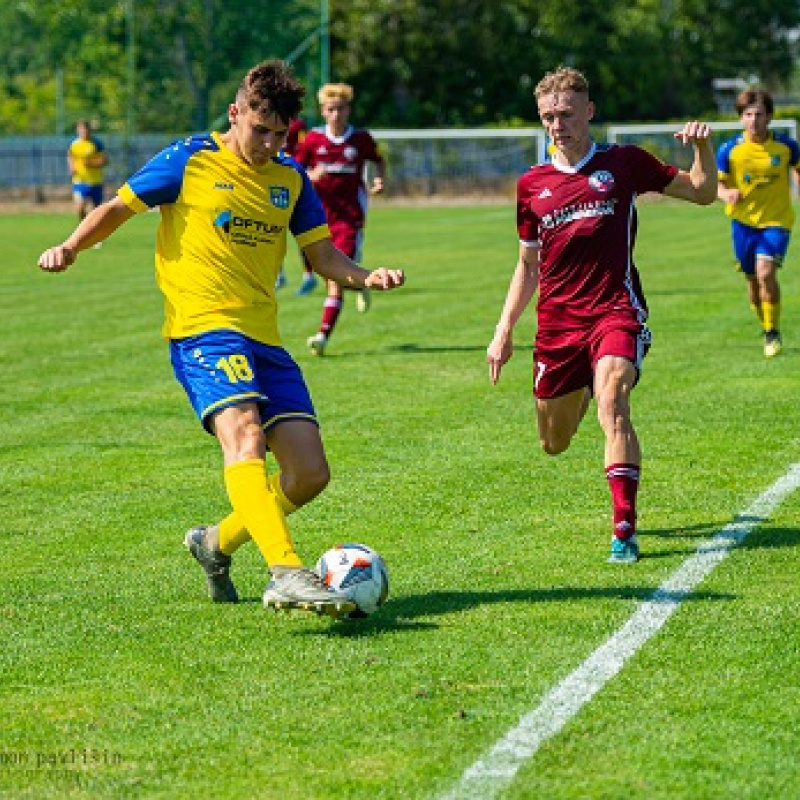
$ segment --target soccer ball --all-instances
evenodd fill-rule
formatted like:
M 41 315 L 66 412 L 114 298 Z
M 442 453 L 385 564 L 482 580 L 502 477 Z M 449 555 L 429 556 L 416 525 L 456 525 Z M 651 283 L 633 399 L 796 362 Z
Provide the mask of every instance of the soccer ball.
M 371 615 L 385 602 L 389 593 L 389 574 L 387 566 L 378 552 L 364 544 L 340 544 L 323 553 L 316 565 L 316 571 L 325 584 L 333 589 L 343 591 L 358 607 L 348 616 L 352 618 L 363 618 Z

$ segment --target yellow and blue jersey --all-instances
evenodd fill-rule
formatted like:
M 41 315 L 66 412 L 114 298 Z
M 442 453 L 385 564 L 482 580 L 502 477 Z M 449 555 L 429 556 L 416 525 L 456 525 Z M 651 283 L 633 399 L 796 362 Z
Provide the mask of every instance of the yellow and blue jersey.
M 103 142 L 94 137 L 90 137 L 85 139 L 77 138 L 70 144 L 69 149 L 73 168 L 72 183 L 90 186 L 98 186 L 102 184 L 104 179 L 104 167 L 89 167 L 87 162 L 90 157 L 104 152 Z
M 763 143 L 752 142 L 746 133 L 742 133 L 722 144 L 717 153 L 718 178 L 730 188 L 739 189 L 742 198 L 735 204 L 726 204 L 725 211 L 728 216 L 745 225 L 756 228 L 778 227 L 791 230 L 795 217 L 792 205 L 790 170 L 800 164 L 800 146 L 797 141 L 781 133 L 770 132 L 769 138 Z
M 274 284 L 286 252 L 287 231 L 292 233 L 301 248 L 330 236 L 324 210 L 304 170 L 290 158 L 280 155 L 262 166 L 253 166 L 238 158 L 225 146 L 217 132 L 172 143 L 137 172 L 118 190 L 119 198 L 136 213 L 158 206 L 161 214 L 156 245 L 156 279 L 165 299 L 164 337 L 174 339 L 220 329 L 233 330 L 268 345 L 280 345 Z

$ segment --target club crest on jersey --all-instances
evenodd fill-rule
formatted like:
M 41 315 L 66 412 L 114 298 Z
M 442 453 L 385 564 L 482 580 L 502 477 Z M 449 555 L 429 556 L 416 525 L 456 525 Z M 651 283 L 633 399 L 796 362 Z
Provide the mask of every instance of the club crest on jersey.
M 287 209 L 289 206 L 289 199 L 290 197 L 288 188 L 279 186 L 270 186 L 270 200 L 273 206 L 280 209 Z
M 227 210 L 224 210 L 217 213 L 213 221 L 213 226 L 226 234 L 230 234 L 231 212 Z
M 614 178 L 612 174 L 604 169 L 593 173 L 588 180 L 589 185 L 595 190 L 602 193 L 607 193 L 614 185 Z

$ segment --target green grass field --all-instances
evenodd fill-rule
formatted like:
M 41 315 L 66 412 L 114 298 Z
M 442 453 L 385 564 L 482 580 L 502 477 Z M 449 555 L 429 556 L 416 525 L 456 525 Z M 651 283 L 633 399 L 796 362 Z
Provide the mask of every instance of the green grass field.
M 44 275 L 34 267 L 39 252 L 71 231 L 72 215 L 2 216 L 0 465 L 2 508 L 0 798 L 217 798 L 224 800 L 428 799 L 450 793 L 466 770 L 623 624 L 704 540 L 725 526 L 800 459 L 797 402 L 800 329 L 800 267 L 795 243 L 783 272 L 785 353 L 768 362 L 732 260 L 723 210 L 666 203 L 643 204 L 637 258 L 649 299 L 655 340 L 632 405 L 645 456 L 638 511 L 643 560 L 632 568 L 607 565 L 610 505 L 602 468 L 602 438 L 592 410 L 568 452 L 553 460 L 539 451 L 530 395 L 532 311 L 518 324 L 516 354 L 492 388 L 484 359 L 517 253 L 512 206 L 372 209 L 364 265 L 392 264 L 407 269 L 407 287 L 375 298 L 370 314 L 358 315 L 351 298 L 324 360 L 306 354 L 305 340 L 316 328 L 322 296 L 295 297 L 300 272 L 293 246 L 281 311 L 283 339 L 303 368 L 315 400 L 334 477 L 325 494 L 289 519 L 299 550 L 309 563 L 339 540 L 362 541 L 380 550 L 391 568 L 392 597 L 376 616 L 358 623 L 267 613 L 259 602 L 268 573 L 252 545 L 239 552 L 233 574 L 245 602 L 233 608 L 209 604 L 200 572 L 181 544 L 186 528 L 227 514 L 218 446 L 200 428 L 169 367 L 151 261 L 156 215 L 136 217 L 101 249 L 88 251 L 67 275 Z M 670 620 L 561 730 L 537 749 L 499 796 L 504 800 L 640 798 L 670 800 L 800 798 L 798 710 L 800 495 L 792 494 L 684 601 Z

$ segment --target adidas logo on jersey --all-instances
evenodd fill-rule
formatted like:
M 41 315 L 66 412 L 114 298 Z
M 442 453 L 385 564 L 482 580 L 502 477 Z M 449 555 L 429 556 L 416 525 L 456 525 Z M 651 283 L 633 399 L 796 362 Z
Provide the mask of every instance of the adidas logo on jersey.
M 544 199 L 552 196 L 552 192 L 548 189 L 550 188 L 545 187 L 538 197 L 540 199 Z

